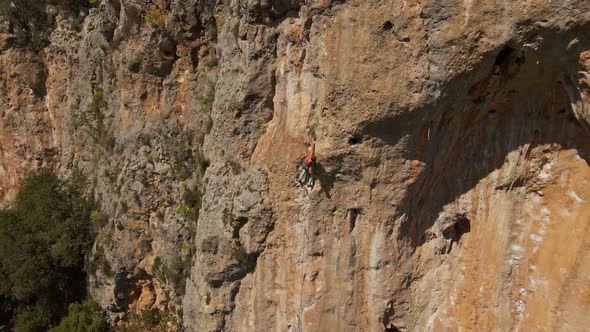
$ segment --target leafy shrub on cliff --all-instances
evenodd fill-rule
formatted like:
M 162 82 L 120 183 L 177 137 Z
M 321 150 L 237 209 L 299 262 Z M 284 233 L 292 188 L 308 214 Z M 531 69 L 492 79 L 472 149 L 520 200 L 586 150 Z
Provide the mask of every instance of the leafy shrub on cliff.
M 190 248 L 187 255 L 183 255 L 171 254 L 167 254 L 163 257 L 156 257 L 154 260 L 153 267 L 154 273 L 157 279 L 171 286 L 179 292 L 184 294 L 186 279 L 189 275 L 192 264 L 192 257 L 190 254 L 191 248 Z
M 214 41 L 217 40 L 218 31 L 217 28 L 216 24 L 211 24 L 213 25 L 210 25 L 207 32 L 207 36 L 209 39 Z
M 200 108 L 206 109 L 210 108 L 214 101 L 214 96 L 209 94 L 202 96 L 199 100 L 199 105 L 202 107 Z
M 112 152 L 115 146 L 116 142 L 112 132 L 109 131 L 105 122 L 105 113 L 108 106 L 102 90 L 95 90 L 88 107 L 81 109 L 78 103 L 72 104 L 77 107 L 72 107 L 71 120 L 70 126 L 74 129 L 78 129 L 87 135 L 93 142 L 97 148 L 95 157 L 99 157 L 105 152 Z
M 90 300 L 87 300 L 81 303 L 73 303 L 68 306 L 68 315 L 62 319 L 59 325 L 49 330 L 49 332 L 103 332 L 109 330 L 105 319 L 99 309 L 97 304 Z
M 95 232 L 90 216 L 94 206 L 85 194 L 84 183 L 78 175 L 66 181 L 48 173 L 41 173 L 27 179 L 18 194 L 12 206 L 0 211 L 0 290 L 1 307 L 9 308 L 10 315 L 17 331 L 42 331 L 58 321 L 65 312 L 69 303 L 83 299 L 85 290 L 84 259 L 94 241 Z
M 210 110 L 215 100 L 215 91 L 216 83 L 210 80 L 208 82 L 208 86 L 207 93 L 199 99 L 199 104 L 202 109 L 206 110 Z
M 186 205 L 182 204 L 177 207 L 177 212 L 182 216 L 185 218 L 189 218 L 191 217 L 196 213 L 194 209 Z
M 186 218 L 190 218 L 192 220 L 196 222 L 199 217 L 199 212 L 201 208 L 202 202 L 202 193 L 198 187 L 191 188 L 185 187 L 185 190 L 183 194 L 183 199 L 184 203 L 177 208 L 178 212 Z
M 171 285 L 177 289 L 184 290 L 184 279 L 185 275 L 182 260 L 182 258 L 173 256 L 165 256 L 164 260 L 161 259 L 154 263 L 155 268 L 155 274 L 158 279 L 167 283 Z
M 147 23 L 154 27 L 164 26 L 164 18 L 162 13 L 159 9 L 155 8 L 148 13 L 146 14 L 145 19 Z

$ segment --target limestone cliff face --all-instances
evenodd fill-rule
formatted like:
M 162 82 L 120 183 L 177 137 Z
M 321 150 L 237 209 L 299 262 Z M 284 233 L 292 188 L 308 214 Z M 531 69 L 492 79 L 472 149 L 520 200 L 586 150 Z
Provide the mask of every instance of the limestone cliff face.
M 590 3 L 586 1 L 302 1 L 105 0 L 98 7 L 74 15 L 49 8 L 48 13 L 54 20 L 45 48 L 31 49 L 17 43 L 9 25 L 4 24 L 1 35 L 0 196 L 9 201 L 24 175 L 45 166 L 65 174 L 77 168 L 91 178 L 104 222 L 88 265 L 93 267 L 89 290 L 116 324 L 127 312 L 153 308 L 173 310 L 186 331 L 360 331 L 553 330 L 584 331 L 590 328 L 590 279 L 590 166 Z M 319 179 L 312 193 L 293 186 L 295 170 L 308 143 L 317 141 Z

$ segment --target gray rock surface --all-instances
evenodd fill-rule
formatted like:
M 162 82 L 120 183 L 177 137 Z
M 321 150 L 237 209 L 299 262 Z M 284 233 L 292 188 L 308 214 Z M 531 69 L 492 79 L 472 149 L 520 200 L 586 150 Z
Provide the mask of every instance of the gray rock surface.
M 8 204 L 26 175 L 46 167 L 66 176 L 77 168 L 89 178 L 99 209 L 101 228 L 89 260 L 89 294 L 108 312 L 113 324 L 124 324 L 130 313 L 148 309 L 166 310 L 177 316 L 178 328 L 188 331 L 323 331 L 588 330 L 588 300 L 590 193 L 588 186 L 590 51 L 590 3 L 586 1 L 491 1 L 256 0 L 102 0 L 98 5 L 69 11 L 51 5 L 46 8 L 47 24 L 40 33 L 41 45 L 27 44 L 22 31 L 0 18 L 0 201 Z M 317 141 L 318 181 L 312 192 L 293 186 L 293 176 L 309 143 Z

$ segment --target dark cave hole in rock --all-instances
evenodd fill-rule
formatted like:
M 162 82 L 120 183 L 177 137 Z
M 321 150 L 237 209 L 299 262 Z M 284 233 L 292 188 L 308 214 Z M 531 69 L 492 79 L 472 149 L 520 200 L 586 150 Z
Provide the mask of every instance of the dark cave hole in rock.
M 208 284 L 213 288 L 220 288 L 223 284 L 223 280 L 217 279 L 212 279 L 208 281 Z
M 398 328 L 394 326 L 389 326 L 391 327 L 385 327 L 385 332 L 400 332 L 402 331 Z
M 500 52 L 496 58 L 495 62 L 495 66 L 503 66 L 507 64 L 509 60 L 511 55 L 513 54 L 514 50 L 511 46 L 505 46 Z
M 486 99 L 484 98 L 487 96 L 480 96 L 478 97 L 474 99 L 473 98 L 473 103 L 476 105 L 480 105 L 484 103 Z
M 502 73 L 512 75 L 516 74 L 515 68 L 511 65 L 516 64 L 516 69 L 525 63 L 525 57 L 523 52 L 515 49 L 510 46 L 504 46 L 497 56 L 494 65 L 494 71 L 497 73 Z
M 193 65 L 197 65 L 199 61 L 199 53 L 200 47 L 194 47 L 190 49 L 189 55 L 191 62 Z
M 348 144 L 351 145 L 356 145 L 362 142 L 362 139 L 358 137 L 354 136 L 352 136 L 348 138 Z
M 450 227 L 444 230 L 443 231 L 443 235 L 446 239 L 450 239 L 454 242 L 458 242 L 464 234 L 471 232 L 470 221 L 465 215 L 460 215 L 456 217 L 456 222 Z
M 248 222 L 248 218 L 246 217 L 241 216 L 241 217 L 236 218 L 232 226 L 233 226 L 233 230 L 232 234 L 233 238 L 237 238 L 236 239 L 240 237 L 240 231 L 243 226 Z
M 362 209 L 358 208 L 352 208 L 350 209 L 349 210 L 349 219 L 350 231 L 352 232 L 354 229 L 356 225 L 356 220 L 357 222 L 358 216 L 362 213 Z
M 393 23 L 391 21 L 387 21 L 383 23 L 382 28 L 383 31 L 391 31 L 393 28 Z
M 141 68 L 141 64 L 138 62 L 133 62 L 133 63 L 129 65 L 129 70 L 134 73 L 138 73 L 139 72 Z
M 383 330 L 387 332 L 401 332 L 401 330 L 396 326 L 393 323 L 395 315 L 395 311 L 394 307 L 393 302 L 389 302 L 383 314 L 382 321 Z

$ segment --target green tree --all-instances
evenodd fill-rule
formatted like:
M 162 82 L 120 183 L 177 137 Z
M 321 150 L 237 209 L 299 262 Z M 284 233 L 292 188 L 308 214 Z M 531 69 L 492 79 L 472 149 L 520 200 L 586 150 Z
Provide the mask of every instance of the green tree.
M 96 304 L 92 300 L 87 300 L 81 303 L 73 303 L 68 306 L 68 315 L 64 318 L 62 320 L 58 326 L 49 330 L 49 332 L 100 332 L 107 331 L 108 328 L 105 320 Z
M 0 211 L 0 289 L 0 299 L 4 299 L 1 306 L 12 313 L 12 320 L 17 331 L 39 331 L 44 330 L 66 313 L 68 303 L 84 298 L 85 286 L 84 258 L 93 244 L 95 233 L 90 217 L 94 205 L 84 194 L 83 182 L 78 175 L 65 182 L 53 174 L 43 173 L 28 178 L 18 194 L 12 207 Z

